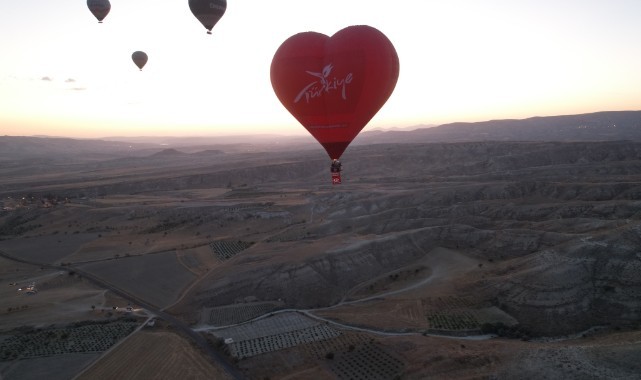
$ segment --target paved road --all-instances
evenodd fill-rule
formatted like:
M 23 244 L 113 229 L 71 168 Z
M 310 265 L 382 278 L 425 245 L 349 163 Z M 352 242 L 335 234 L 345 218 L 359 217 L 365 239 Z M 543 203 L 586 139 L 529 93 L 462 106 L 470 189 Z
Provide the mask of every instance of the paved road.
M 203 349 L 216 364 L 227 372 L 233 379 L 245 379 L 246 377 L 230 364 L 223 355 L 216 351 L 210 346 L 205 338 L 198 332 L 192 329 L 184 322 L 129 293 L 99 278 L 90 273 L 74 267 L 68 266 L 61 266 L 50 264 L 42 263 L 15 257 L 1 250 L 0 251 L 0 256 L 13 261 L 58 270 L 69 271 L 73 271 L 84 277 L 91 282 L 101 288 L 109 290 L 133 304 L 136 304 L 154 314 L 159 318 L 164 320 L 193 340 L 199 347 Z

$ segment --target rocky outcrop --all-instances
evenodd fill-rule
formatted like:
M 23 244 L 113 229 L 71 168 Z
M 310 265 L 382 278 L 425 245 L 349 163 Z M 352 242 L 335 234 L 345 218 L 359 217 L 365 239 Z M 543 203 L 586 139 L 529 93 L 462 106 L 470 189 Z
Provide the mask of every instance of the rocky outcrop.
M 13 196 L 14 189 L 29 189 L 35 194 L 84 194 L 83 209 L 105 205 L 90 199 L 102 195 L 132 195 L 154 192 L 186 195 L 179 202 L 160 205 L 139 205 L 107 209 L 110 228 L 103 231 L 126 231 L 124 225 L 139 234 L 181 232 L 179 246 L 207 245 L 211 240 L 227 238 L 257 243 L 231 260 L 212 264 L 213 272 L 184 297 L 191 310 L 228 304 L 251 295 L 261 301 L 284 300 L 289 307 L 311 307 L 335 304 L 355 285 L 425 258 L 434 247 L 449 248 L 485 264 L 478 277 L 465 279 L 472 287 L 461 291 L 477 293 L 517 318 L 521 324 L 537 334 L 562 334 L 601 324 L 633 324 L 640 319 L 639 258 L 641 214 L 641 143 L 632 141 L 582 142 L 484 142 L 387 144 L 350 147 L 343 158 L 345 184 L 333 187 L 329 184 L 328 161 L 316 151 L 199 155 L 167 152 L 150 158 L 112 160 L 84 167 L 84 171 L 72 166 L 68 175 L 37 176 L 9 168 L 6 183 L 0 184 L 0 192 Z M 20 235 L 23 227 L 36 228 L 48 219 L 17 220 L 14 213 L 3 220 L 14 227 L 4 234 Z M 228 189 L 202 200 L 187 197 L 194 189 Z M 288 257 L 276 248 L 259 258 L 255 247 L 282 247 L 293 252 Z
M 526 258 L 504 264 L 513 266 L 507 276 L 493 284 L 497 293 L 497 301 L 500 306 L 519 320 L 521 324 L 537 334 L 548 335 L 557 335 L 584 330 L 592 326 L 603 325 L 625 326 L 637 323 L 641 318 L 641 258 L 638 248 L 638 235 L 639 225 L 622 227 L 618 237 L 610 235 L 606 236 L 585 237 L 556 247 L 533 254 Z
M 212 279 L 206 286 L 198 291 L 194 298 L 197 304 L 209 306 L 223 305 L 233 303 L 238 294 L 252 294 L 260 300 L 275 300 L 282 299 L 288 307 L 306 308 L 326 306 L 336 303 L 353 287 L 364 281 L 416 261 L 424 257 L 429 246 L 427 240 L 417 232 L 401 234 L 397 236 L 380 238 L 373 241 L 352 244 L 338 250 L 331 251 L 306 260 L 255 267 L 234 275 L 233 278 Z

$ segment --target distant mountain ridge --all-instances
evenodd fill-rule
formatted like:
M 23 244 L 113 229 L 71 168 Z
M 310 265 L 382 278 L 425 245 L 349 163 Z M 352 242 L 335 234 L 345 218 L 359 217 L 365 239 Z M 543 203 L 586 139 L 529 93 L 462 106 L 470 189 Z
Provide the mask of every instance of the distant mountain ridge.
M 525 119 L 507 119 L 478 122 L 459 122 L 446 124 L 431 128 L 420 128 L 410 131 L 364 132 L 358 139 L 358 143 L 364 144 L 379 143 L 405 143 L 492 141 L 601 141 L 624 140 L 641 140 L 641 111 L 605 111 L 585 114 L 539 117 L 533 117 Z
M 459 122 L 432 127 L 421 125 L 412 130 L 402 129 L 375 130 L 362 132 L 351 145 L 363 145 L 387 143 L 418 143 L 492 141 L 611 141 L 622 140 L 641 141 L 641 111 L 605 111 L 585 114 L 496 120 L 469 123 Z M 296 149 L 318 149 L 318 145 L 311 136 L 285 136 L 274 134 L 268 135 L 206 137 L 130 137 L 118 137 L 99 139 L 78 139 L 54 137 L 0 136 L 0 161 L 40 158 L 64 158 L 98 160 L 122 157 L 137 157 L 155 154 L 166 155 L 214 150 L 220 153 L 224 151 L 280 151 Z M 178 147 L 181 151 L 172 151 Z

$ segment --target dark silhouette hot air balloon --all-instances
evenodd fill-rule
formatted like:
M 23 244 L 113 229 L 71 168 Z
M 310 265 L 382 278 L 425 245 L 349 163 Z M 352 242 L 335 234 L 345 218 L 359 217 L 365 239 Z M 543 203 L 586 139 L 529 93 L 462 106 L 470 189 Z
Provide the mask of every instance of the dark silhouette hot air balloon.
M 111 7 L 109 0 L 87 0 L 87 5 L 89 9 L 101 24 L 103 20 L 107 16 L 110 11 Z
M 201 24 L 207 29 L 207 33 L 211 35 L 211 30 L 225 13 L 227 5 L 226 0 L 189 0 L 189 6 L 191 11 Z
M 364 25 L 346 27 L 330 37 L 316 32 L 305 32 L 291 36 L 278 48 L 272 60 L 270 73 L 272 86 L 279 100 L 285 107 L 311 134 L 324 147 L 331 160 L 338 160 L 350 143 L 382 107 L 393 92 L 399 75 L 399 61 L 395 48 L 387 37 L 377 29 Z M 340 166 L 337 172 L 334 165 L 331 172 L 340 174 Z
M 146 53 L 141 51 L 135 51 L 132 55 L 132 59 L 138 68 L 142 71 L 142 69 L 148 61 L 148 57 Z

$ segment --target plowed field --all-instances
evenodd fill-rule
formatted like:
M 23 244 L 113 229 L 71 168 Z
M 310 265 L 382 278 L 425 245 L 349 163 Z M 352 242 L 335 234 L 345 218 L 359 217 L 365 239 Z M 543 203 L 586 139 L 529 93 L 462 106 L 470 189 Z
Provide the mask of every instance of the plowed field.
M 185 340 L 176 334 L 165 332 L 140 331 L 136 333 L 112 351 L 107 354 L 76 379 L 81 380 L 112 379 L 124 380 L 129 379 L 143 380 L 178 379 L 226 379 L 231 378 L 213 365 L 196 349 Z

